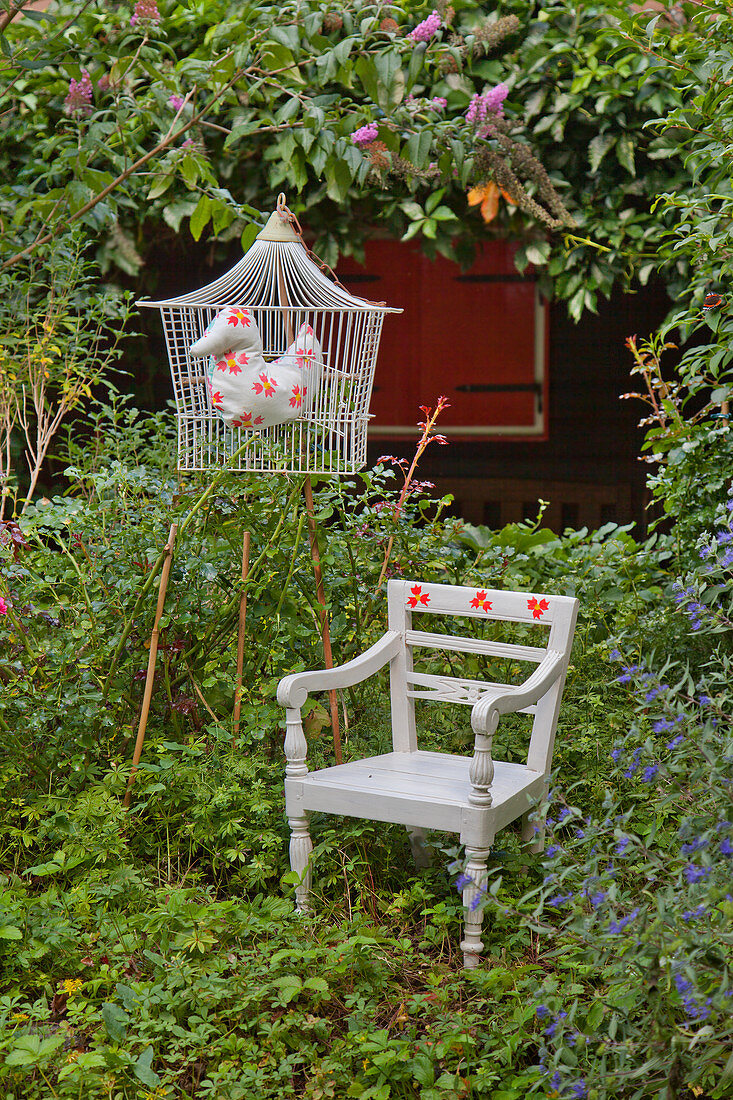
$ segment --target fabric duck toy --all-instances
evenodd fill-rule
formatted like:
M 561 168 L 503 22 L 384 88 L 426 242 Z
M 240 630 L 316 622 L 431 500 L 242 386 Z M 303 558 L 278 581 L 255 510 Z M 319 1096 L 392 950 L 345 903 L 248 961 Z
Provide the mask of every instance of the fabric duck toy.
M 312 404 L 321 372 L 321 349 L 310 325 L 302 324 L 296 337 L 283 356 L 269 363 L 265 360 L 260 332 L 251 311 L 243 307 L 231 306 L 220 311 L 208 326 L 202 337 L 191 346 L 190 355 L 195 358 L 209 356 L 207 371 L 207 388 L 211 406 L 229 427 L 261 430 L 296 419 Z

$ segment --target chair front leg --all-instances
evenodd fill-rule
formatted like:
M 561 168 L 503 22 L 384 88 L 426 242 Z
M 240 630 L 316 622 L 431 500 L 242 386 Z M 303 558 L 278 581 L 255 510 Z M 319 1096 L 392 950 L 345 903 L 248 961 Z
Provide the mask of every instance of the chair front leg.
M 521 836 L 523 849 L 527 854 L 538 855 L 544 851 L 545 830 L 544 819 L 540 816 L 539 811 L 535 808 L 522 816 L 522 829 Z
M 483 918 L 483 908 L 480 903 L 485 891 L 485 885 L 487 874 L 486 866 L 490 848 L 475 848 L 466 846 L 467 859 L 463 891 L 463 903 L 465 911 L 464 926 L 464 937 L 460 945 L 464 955 L 464 967 L 468 969 L 477 969 L 484 946 L 481 938 L 481 930 Z
M 291 837 L 289 851 L 291 870 L 298 876 L 299 882 L 295 885 L 296 905 L 296 912 L 307 914 L 311 912 L 309 900 L 311 885 L 311 856 L 313 848 L 309 830 L 309 822 L 308 817 L 305 813 L 301 816 L 288 818 L 291 831 Z

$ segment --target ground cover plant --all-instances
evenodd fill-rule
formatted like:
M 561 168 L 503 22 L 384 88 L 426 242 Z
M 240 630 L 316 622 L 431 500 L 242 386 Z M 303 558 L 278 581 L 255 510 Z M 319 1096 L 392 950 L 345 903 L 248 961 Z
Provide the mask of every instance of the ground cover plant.
M 384 627 L 383 565 L 391 575 L 578 594 L 583 605 L 558 731 L 546 853 L 528 868 L 513 833 L 494 852 L 485 896 L 486 965 L 466 975 L 458 969 L 461 856 L 449 837 L 435 837 L 439 857 L 428 871 L 414 869 L 403 830 L 347 819 L 314 820 L 316 916 L 295 917 L 282 800 L 282 718 L 273 693 L 282 673 L 321 664 L 317 602 L 297 479 L 220 478 L 208 484 L 176 475 L 170 416 L 141 414 L 109 388 L 89 405 L 73 387 L 91 380 L 56 368 L 90 345 L 105 315 L 115 325 L 126 307 L 117 294 L 101 295 L 84 319 L 67 309 L 50 345 L 39 304 L 34 330 L 13 317 L 2 350 L 16 372 L 33 364 L 16 349 L 41 347 L 45 399 L 72 394 L 52 447 L 59 475 L 46 496 L 29 494 L 27 479 L 5 477 L 6 511 L 0 523 L 0 719 L 3 828 L 0 832 L 0 1081 L 6 1097 L 335 1097 L 518 1100 L 523 1096 L 718 1100 L 733 1095 L 731 1016 L 731 777 L 730 687 L 733 543 L 729 417 L 730 347 L 730 15 L 722 5 L 684 6 L 637 23 L 614 11 L 540 9 L 529 45 L 540 90 L 546 93 L 548 55 L 570 53 L 563 96 L 537 107 L 535 133 L 552 135 L 553 179 L 569 163 L 605 201 L 599 235 L 565 243 L 577 311 L 626 258 L 641 279 L 640 259 L 673 276 L 684 293 L 664 330 L 651 336 L 629 334 L 629 366 L 647 404 L 644 456 L 652 460 L 649 484 L 668 522 L 642 542 L 628 526 L 557 534 L 536 521 L 493 531 L 446 517 L 445 505 L 389 458 L 346 483 L 317 482 L 315 496 L 334 645 L 339 661 L 365 648 Z M 122 806 L 141 701 L 163 544 L 174 519 L 179 525 L 146 742 L 129 812 Z M 38 221 L 74 195 L 68 176 L 30 186 L 31 172 L 2 197 L 20 247 L 43 239 Z M 383 693 L 359 687 L 341 700 L 347 753 L 377 749 L 388 735 Z M 245 527 L 252 532 L 242 721 L 234 744 L 232 721 L 241 539 Z M 457 50 L 456 64 L 484 63 L 447 37 L 447 11 L 414 19 L 412 47 L 381 38 L 377 55 Z M 614 80 L 616 92 L 596 135 L 582 129 L 592 157 L 588 171 L 560 139 Z M 630 167 L 631 103 L 658 117 L 633 166 L 649 161 L 686 186 L 636 180 Z M 58 78 L 55 110 L 84 123 L 91 100 L 82 70 Z M 328 707 L 314 699 L 307 718 L 312 762 L 332 760 Z M 134 6 L 136 66 L 161 29 L 148 4 Z M 466 752 L 467 732 L 447 718 L 426 731 L 427 745 Z M 11 75 L 26 113 L 35 109 L 33 77 L 49 60 Z M 94 203 L 102 230 L 136 201 L 133 178 L 115 208 Z M 77 172 L 66 133 L 43 172 Z M 514 752 L 516 730 L 508 723 L 497 739 L 497 753 Z M 22 460 L 23 441 L 8 427 L 3 453 Z M 592 256 L 599 258 L 597 286 L 582 283 Z M 641 256 L 649 225 L 660 256 Z M 463 120 L 481 85 L 453 108 Z M 654 213 L 644 209 L 646 187 L 660 194 Z M 678 368 L 669 367 L 672 343 L 684 344 Z M 576 73 L 578 42 L 587 45 L 586 68 Z M 8 281 L 0 304 L 8 316 L 14 286 Z M 95 196 L 108 184 L 90 175 Z

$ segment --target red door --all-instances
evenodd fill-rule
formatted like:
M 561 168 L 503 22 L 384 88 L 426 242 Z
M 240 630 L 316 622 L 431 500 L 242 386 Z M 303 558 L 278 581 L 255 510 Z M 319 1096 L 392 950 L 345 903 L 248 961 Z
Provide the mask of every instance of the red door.
M 434 405 L 438 396 L 444 393 L 452 406 L 441 418 L 441 432 L 466 439 L 526 437 L 545 438 L 547 428 L 545 307 L 539 303 L 533 277 L 518 275 L 511 259 L 516 246 L 507 241 L 486 242 L 468 272 L 442 257 L 430 261 L 414 242 L 375 240 L 367 242 L 365 267 L 357 266 L 351 258 L 341 261 L 338 274 L 351 293 L 404 309 L 402 315 L 386 315 L 380 347 L 371 410 L 374 415 L 369 431 L 370 437 L 385 438 L 414 434 L 420 405 Z

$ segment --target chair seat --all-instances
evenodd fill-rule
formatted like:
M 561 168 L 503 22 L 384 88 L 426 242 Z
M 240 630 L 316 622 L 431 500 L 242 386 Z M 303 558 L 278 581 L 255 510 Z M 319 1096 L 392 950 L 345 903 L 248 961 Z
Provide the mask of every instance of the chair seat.
M 492 840 L 495 832 L 523 813 L 543 796 L 545 776 L 520 763 L 494 762 L 495 772 L 491 789 L 492 803 L 491 807 L 477 807 L 468 802 L 472 786 L 469 778 L 470 758 L 442 753 L 418 750 L 414 752 L 393 752 L 312 772 L 304 777 L 285 780 L 287 814 L 313 810 L 461 833 L 465 843 L 470 835 Z

